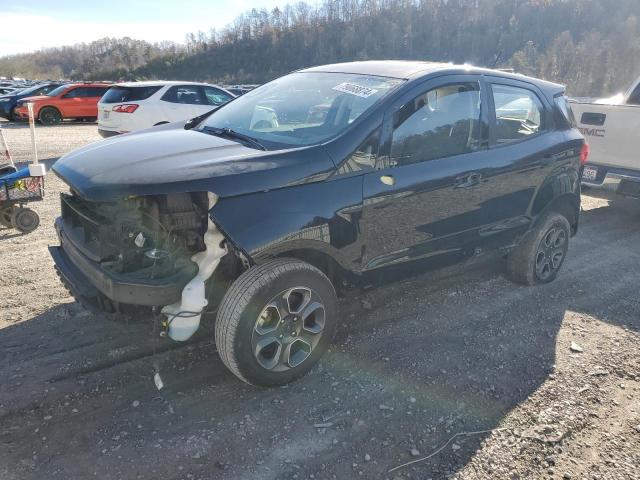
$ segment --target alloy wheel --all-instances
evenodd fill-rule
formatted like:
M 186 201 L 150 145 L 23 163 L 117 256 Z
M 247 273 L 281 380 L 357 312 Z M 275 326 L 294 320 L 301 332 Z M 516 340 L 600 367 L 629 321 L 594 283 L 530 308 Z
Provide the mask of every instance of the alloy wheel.
M 256 360 L 264 368 L 271 371 L 280 372 L 294 368 L 302 364 L 311 354 L 321 339 L 325 324 L 325 308 L 319 296 L 308 287 L 295 287 L 286 290 L 273 297 L 263 309 L 256 320 L 252 334 L 252 349 Z
M 556 227 L 552 227 L 544 235 L 539 245 L 535 260 L 535 268 L 536 274 L 540 280 L 544 281 L 550 278 L 561 266 L 566 253 L 567 239 L 567 233 L 563 229 Z

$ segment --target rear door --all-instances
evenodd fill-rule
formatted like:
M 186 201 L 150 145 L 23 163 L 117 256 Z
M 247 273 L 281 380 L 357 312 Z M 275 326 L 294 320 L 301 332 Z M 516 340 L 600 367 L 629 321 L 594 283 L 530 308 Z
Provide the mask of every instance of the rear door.
M 84 99 L 82 103 L 82 116 L 85 117 L 96 117 L 96 119 L 98 115 L 97 104 L 101 97 L 105 94 L 109 87 L 90 86 L 85 88 L 85 94 Z

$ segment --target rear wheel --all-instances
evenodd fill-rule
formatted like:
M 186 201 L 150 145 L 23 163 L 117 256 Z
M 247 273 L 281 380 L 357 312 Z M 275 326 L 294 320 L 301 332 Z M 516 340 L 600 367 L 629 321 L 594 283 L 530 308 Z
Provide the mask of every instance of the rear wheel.
M 35 230 L 39 226 L 40 220 L 38 214 L 34 211 L 28 208 L 19 207 L 14 210 L 11 217 L 11 223 L 14 228 L 23 233 L 29 233 Z
M 507 257 L 507 270 L 511 279 L 521 284 L 530 285 L 548 283 L 554 280 L 558 274 L 564 262 L 567 253 L 570 234 L 570 226 L 567 218 L 556 212 L 549 212 L 542 218 L 532 230 L 528 232 L 521 242 Z
M 43 125 L 53 125 L 61 123 L 62 117 L 60 113 L 56 108 L 52 107 L 45 107 L 40 110 L 38 118 Z
M 217 348 L 222 360 L 231 371 L 242 380 L 253 385 L 268 386 L 284 385 L 307 373 L 317 362 L 330 345 L 337 325 L 337 300 L 335 291 L 329 279 L 318 269 L 302 261 L 291 259 L 275 259 L 245 271 L 231 286 L 221 302 L 216 321 L 215 338 Z

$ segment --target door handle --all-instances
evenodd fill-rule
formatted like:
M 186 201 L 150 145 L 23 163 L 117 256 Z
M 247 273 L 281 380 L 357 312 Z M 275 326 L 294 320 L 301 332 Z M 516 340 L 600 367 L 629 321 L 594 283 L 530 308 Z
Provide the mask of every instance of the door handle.
M 384 184 L 389 186 L 393 186 L 395 184 L 395 180 L 393 176 L 389 175 L 383 175 L 380 177 L 380 181 Z
M 454 188 L 468 188 L 478 184 L 482 178 L 482 174 L 479 172 L 471 172 L 471 173 L 456 178 L 456 182 Z

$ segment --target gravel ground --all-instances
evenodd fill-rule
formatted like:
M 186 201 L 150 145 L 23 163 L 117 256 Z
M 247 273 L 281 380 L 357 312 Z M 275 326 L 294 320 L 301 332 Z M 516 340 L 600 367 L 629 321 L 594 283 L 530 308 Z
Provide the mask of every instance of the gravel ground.
M 52 225 L 58 210 L 58 193 L 66 187 L 50 174 L 46 201 L 34 205 L 43 220 L 40 229 L 28 236 L 0 229 L 0 479 L 51 479 L 335 479 L 358 478 L 420 479 L 531 478 L 640 479 L 640 296 L 640 202 L 601 200 L 584 195 L 580 233 L 573 239 L 565 267 L 554 284 L 532 288 L 516 286 L 504 278 L 502 261 L 489 257 L 342 300 L 341 328 L 331 351 L 307 377 L 285 388 L 264 390 L 246 386 L 225 369 L 215 352 L 210 318 L 196 338 L 183 345 L 153 338 L 149 322 L 116 323 L 83 310 L 58 283 L 46 247 L 57 242 Z M 95 125 L 69 124 L 37 128 L 40 156 L 52 160 L 75 147 L 98 140 Z M 4 130 L 17 161 L 29 159 L 29 133 L 26 127 L 10 125 Z M 153 386 L 153 362 L 159 363 L 165 386 L 161 393 Z M 413 461 L 417 463 L 389 472 L 394 467 Z

